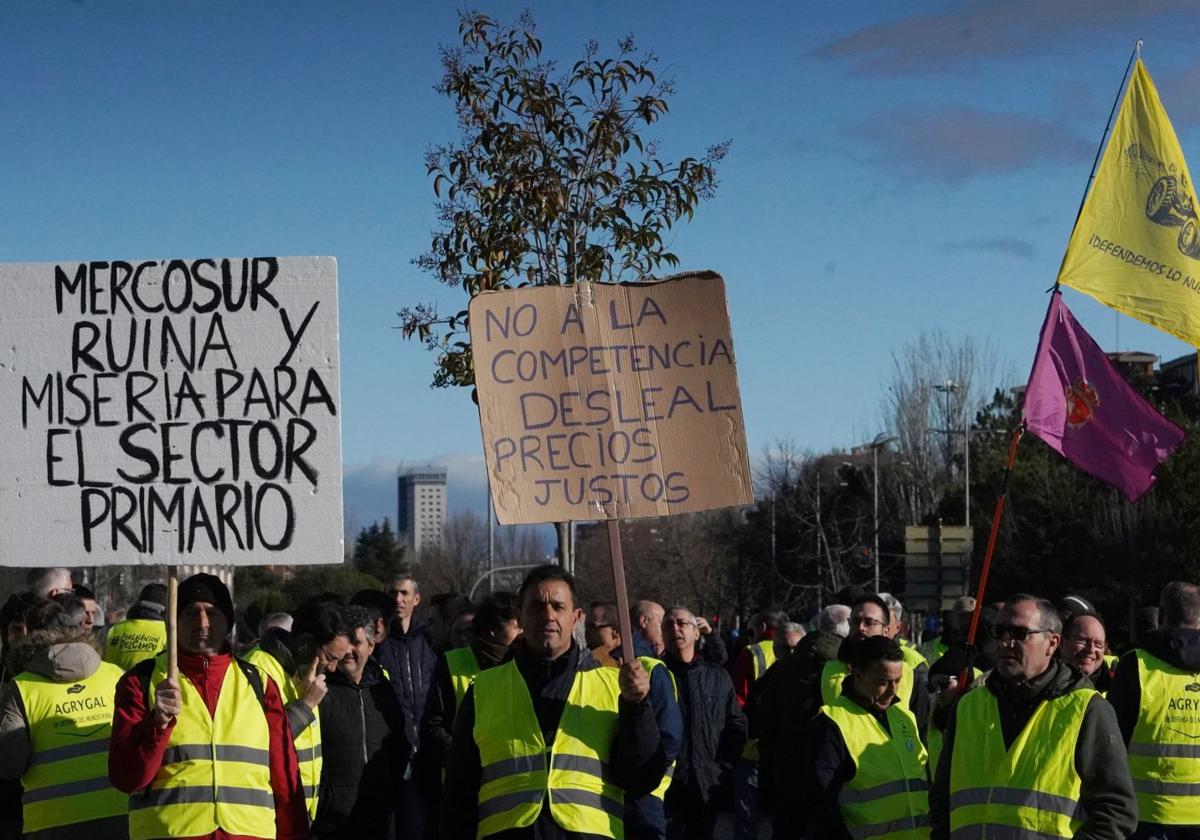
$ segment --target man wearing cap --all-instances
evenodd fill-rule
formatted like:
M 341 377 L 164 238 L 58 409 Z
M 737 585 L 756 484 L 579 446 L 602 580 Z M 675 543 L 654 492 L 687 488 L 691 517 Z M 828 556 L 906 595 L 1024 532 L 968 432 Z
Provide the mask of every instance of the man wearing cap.
M 125 675 L 117 685 L 108 771 L 114 786 L 129 794 L 131 840 L 171 837 L 228 840 L 271 838 L 295 840 L 308 837 L 308 823 L 294 749 L 279 689 L 254 666 L 232 657 L 228 637 L 235 616 L 228 588 L 215 575 L 197 574 L 180 583 L 177 610 L 179 679 L 168 678 L 166 653 L 140 664 Z
M 138 600 L 130 609 L 125 619 L 114 624 L 109 628 L 105 641 L 103 660 L 112 663 L 126 671 L 143 661 L 152 658 L 166 647 L 165 617 L 167 596 L 167 587 L 161 583 L 149 583 L 142 588 Z

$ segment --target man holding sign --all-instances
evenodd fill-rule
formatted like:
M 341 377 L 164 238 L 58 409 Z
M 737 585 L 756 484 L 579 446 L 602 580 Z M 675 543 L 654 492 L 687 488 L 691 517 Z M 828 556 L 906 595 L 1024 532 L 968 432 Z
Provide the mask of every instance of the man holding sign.
M 254 666 L 232 656 L 228 637 L 234 618 L 230 593 L 218 577 L 198 573 L 179 584 L 178 612 L 179 679 L 167 678 L 167 654 L 161 654 L 130 671 L 117 686 L 109 762 L 110 779 L 118 789 L 130 794 L 130 839 L 135 840 L 158 838 L 274 838 L 299 840 L 308 836 L 308 821 L 292 738 L 278 688 Z
M 659 784 L 667 768 L 653 707 L 649 701 L 650 678 L 637 658 L 626 662 L 619 670 L 601 667 L 589 652 L 576 645 L 571 634 L 583 615 L 577 603 L 573 576 L 553 564 L 531 571 L 517 596 L 524 635 L 512 659 L 477 675 L 457 714 L 442 803 L 441 836 L 457 838 L 498 836 L 510 840 L 572 838 L 580 835 L 623 838 L 623 797 L 647 795 Z

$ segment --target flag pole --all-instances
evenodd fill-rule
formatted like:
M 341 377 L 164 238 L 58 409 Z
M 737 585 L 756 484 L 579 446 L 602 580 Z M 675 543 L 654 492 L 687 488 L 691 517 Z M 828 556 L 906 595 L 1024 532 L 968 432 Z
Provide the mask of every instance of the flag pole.
M 1006 464 L 1003 471 L 1001 488 L 995 506 L 992 523 L 975 598 L 975 603 L 967 638 L 967 658 L 959 680 L 959 686 L 968 686 L 975 658 L 977 633 L 988 579 L 997 541 L 999 528 L 1001 523 L 1006 502 L 1009 480 L 1017 454 L 1019 444 L 1025 429 L 1025 425 L 1023 421 L 1014 431 L 1012 435 Z
M 1125 69 L 1101 137 L 1087 181 L 1068 240 L 1070 242 L 1080 219 L 1104 149 L 1106 140 L 1111 129 L 1112 123 L 1134 63 L 1140 56 L 1143 41 L 1139 38 L 1135 43 Z M 1066 249 L 1064 254 L 1054 286 L 1055 291 L 1060 287 L 1059 278 L 1066 259 Z
M 622 663 L 627 665 L 634 657 L 632 624 L 624 568 L 623 553 L 618 519 L 610 519 L 606 522 L 611 565 L 618 616 L 618 626 L 621 637 Z

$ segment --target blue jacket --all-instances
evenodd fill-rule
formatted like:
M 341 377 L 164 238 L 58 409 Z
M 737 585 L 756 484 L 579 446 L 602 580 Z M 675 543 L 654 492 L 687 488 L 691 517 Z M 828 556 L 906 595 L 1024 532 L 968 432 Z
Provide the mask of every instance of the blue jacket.
M 673 680 L 667 667 L 655 667 L 651 673 L 650 701 L 654 709 L 660 735 L 660 745 L 667 763 L 677 760 L 683 737 L 683 719 L 676 696 Z M 634 799 L 627 798 L 624 817 L 626 837 L 660 840 L 666 836 L 666 818 L 662 800 L 651 794 Z M 634 656 L 660 659 L 650 646 L 635 630 L 633 634 Z M 615 658 L 620 659 L 621 651 L 619 647 L 612 652 Z

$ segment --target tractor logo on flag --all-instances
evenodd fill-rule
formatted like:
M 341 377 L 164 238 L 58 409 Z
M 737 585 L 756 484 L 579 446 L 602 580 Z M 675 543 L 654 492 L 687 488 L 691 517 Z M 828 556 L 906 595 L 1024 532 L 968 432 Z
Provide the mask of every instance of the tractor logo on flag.
M 1093 418 L 1095 406 L 1100 402 L 1099 397 L 1095 389 L 1081 378 L 1077 378 L 1074 383 L 1065 389 L 1065 394 L 1067 401 L 1067 421 L 1069 426 L 1076 428 L 1084 425 Z
M 1200 259 L 1200 228 L 1194 198 L 1190 192 L 1186 177 L 1178 178 L 1174 175 L 1165 175 L 1157 179 L 1151 187 L 1146 203 L 1146 216 L 1152 221 L 1160 225 L 1181 228 L 1177 240 L 1177 247 L 1181 253 L 1194 259 Z

